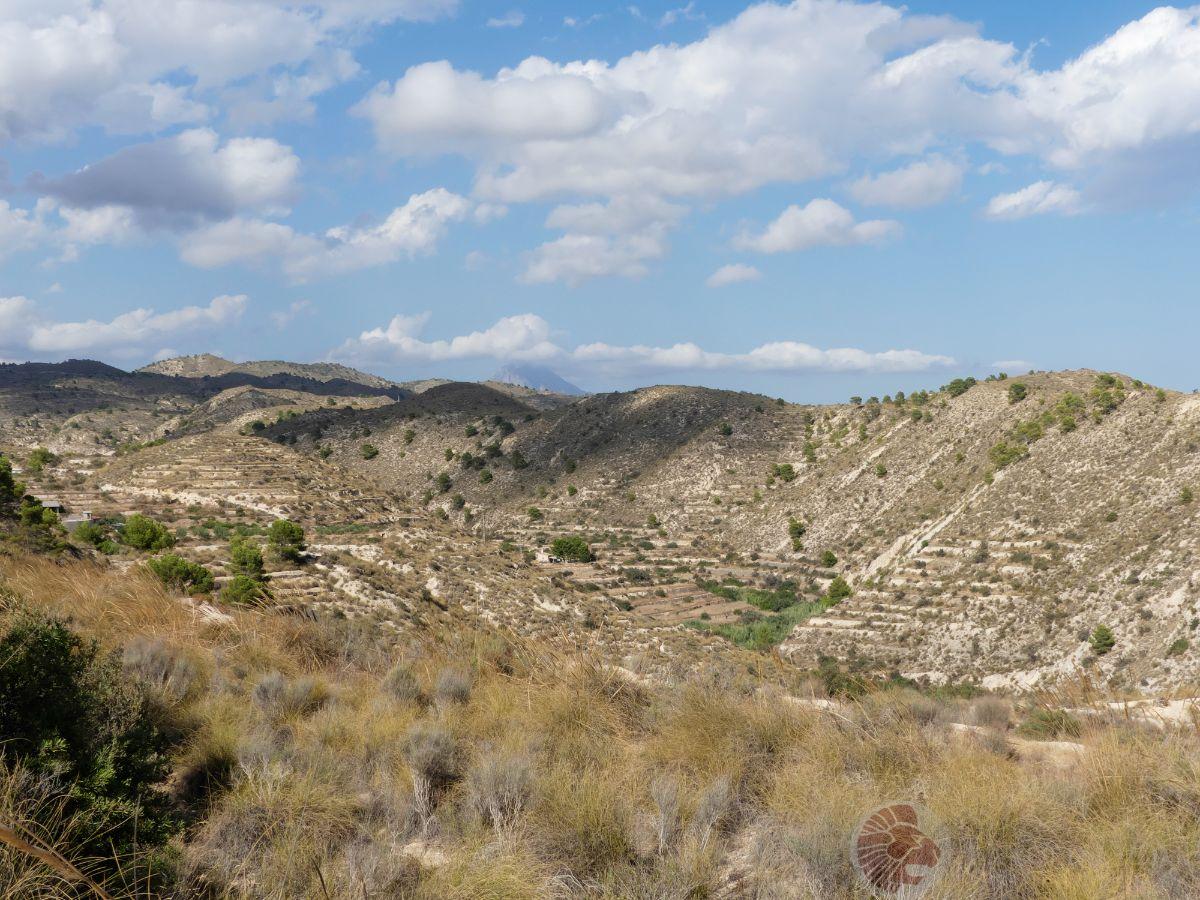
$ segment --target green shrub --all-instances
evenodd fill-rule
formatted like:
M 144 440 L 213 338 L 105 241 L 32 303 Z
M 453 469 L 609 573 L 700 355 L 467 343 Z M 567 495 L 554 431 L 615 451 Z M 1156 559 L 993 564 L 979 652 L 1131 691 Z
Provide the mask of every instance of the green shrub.
M 59 515 L 53 510 L 44 508 L 39 501 L 31 497 L 25 497 L 20 510 L 20 520 L 23 525 L 34 527 L 51 528 L 60 524 Z
M 16 516 L 18 507 L 24 494 L 24 485 L 16 481 L 13 475 L 11 461 L 0 453 L 0 518 L 11 518 Z
M 1048 740 L 1062 737 L 1079 738 L 1082 729 L 1079 721 L 1063 710 L 1051 709 L 1039 707 L 1030 713 L 1028 717 L 1018 726 L 1017 731 L 1021 736 Z
M 793 466 L 789 463 L 775 464 L 771 471 L 771 475 L 785 482 L 792 482 L 797 476 Z
M 280 519 L 273 522 L 267 533 L 268 543 L 273 552 L 282 559 L 295 562 L 300 560 L 302 554 L 306 547 L 304 530 L 300 525 L 287 519 Z
M 1001 469 L 1024 457 L 1028 451 L 1026 447 L 1005 441 L 1000 441 L 989 450 L 989 457 L 996 469 Z
M 1166 652 L 1166 657 L 1172 657 L 1180 655 L 1189 649 L 1190 643 L 1188 639 L 1182 637 L 1175 640 L 1168 648 Z
M 1089 638 L 1089 642 L 1094 652 L 1099 656 L 1105 655 L 1112 650 L 1116 642 L 1115 636 L 1111 629 L 1107 625 L 1101 624 L 1094 629 Z
M 236 536 L 230 544 L 230 572 L 236 576 L 244 576 L 260 582 L 263 578 L 265 570 L 262 552 L 255 544 Z
M 251 605 L 266 598 L 266 589 L 261 581 L 245 575 L 234 575 L 225 586 L 221 593 L 221 599 L 227 603 L 238 605 Z
M 492 482 L 494 478 L 493 472 L 485 468 L 480 473 L 479 480 L 481 484 L 488 484 Z
M 585 539 L 579 536 L 563 536 L 555 539 L 551 545 L 551 552 L 555 557 L 574 562 L 589 562 L 595 559 L 594 555 Z
M 84 521 L 74 529 L 73 536 L 78 542 L 98 548 L 108 540 L 108 533 L 106 528 L 100 523 L 93 521 Z
M 147 551 L 159 551 L 174 546 L 175 538 L 165 526 L 146 516 L 139 514 L 133 514 L 126 520 L 121 532 L 121 539 L 127 545 L 135 549 Z
M 1028 392 L 1027 385 L 1021 382 L 1013 382 L 1008 389 L 1008 399 L 1011 404 L 1016 404 L 1026 399 Z
M 43 447 L 37 447 L 29 455 L 27 462 L 27 468 L 31 473 L 40 475 L 47 466 L 52 466 L 58 462 L 58 456 L 47 449 Z
M 727 422 L 722 422 L 718 428 L 718 433 L 722 436 L 730 436 L 733 432 L 732 426 Z
M 361 445 L 360 450 L 361 455 L 364 460 L 371 460 L 377 457 L 379 453 L 378 448 L 368 442 Z
M 160 845 L 178 829 L 164 793 L 155 789 L 166 777 L 168 740 L 156 726 L 141 685 L 125 676 L 117 659 L 101 653 L 96 644 L 79 638 L 63 621 L 31 615 L 18 617 L 0 637 L 0 743 L 8 760 L 17 760 L 43 776 L 60 796 L 66 812 L 86 821 L 84 855 L 104 860 L 126 855 L 140 845 Z
M 802 539 L 806 531 L 806 527 L 804 523 L 794 517 L 789 520 L 788 531 L 792 546 L 793 552 L 799 552 L 803 550 L 803 543 Z
M 830 550 L 825 550 L 822 554 L 820 559 L 821 565 L 825 568 L 830 568 L 836 565 L 838 561 L 837 556 Z
M 831 582 L 826 593 L 826 603 L 833 605 L 852 595 L 852 590 L 850 586 L 843 576 L 837 575 Z
M 175 554 L 166 554 L 147 561 L 146 565 L 164 584 L 177 590 L 198 593 L 212 592 L 215 583 L 212 573 L 204 566 L 183 558 Z
M 968 377 L 966 378 L 958 378 L 953 380 L 941 389 L 953 397 L 957 397 L 963 394 L 978 383 L 974 377 Z
M 447 493 L 453 485 L 452 477 L 447 472 L 443 471 L 436 476 L 435 483 L 440 493 Z

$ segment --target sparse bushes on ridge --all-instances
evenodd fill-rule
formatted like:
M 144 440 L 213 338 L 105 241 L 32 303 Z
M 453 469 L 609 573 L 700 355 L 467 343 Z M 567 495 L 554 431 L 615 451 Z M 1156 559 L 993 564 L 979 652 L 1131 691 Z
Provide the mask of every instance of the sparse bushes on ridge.
M 941 390 L 948 394 L 951 398 L 960 396 L 966 392 L 977 384 L 977 380 L 971 376 L 966 378 L 957 378 L 943 386 Z
M 805 524 L 801 521 L 794 517 L 789 519 L 788 528 L 788 532 L 793 552 L 801 552 L 803 549 L 803 537 L 807 530 Z

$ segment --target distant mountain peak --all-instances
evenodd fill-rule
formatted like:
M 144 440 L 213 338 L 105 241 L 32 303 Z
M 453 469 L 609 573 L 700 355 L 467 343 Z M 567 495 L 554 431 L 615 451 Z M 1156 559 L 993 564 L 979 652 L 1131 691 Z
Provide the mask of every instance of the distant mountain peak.
M 584 391 L 546 367 L 529 364 L 510 364 L 505 365 L 491 377 L 491 381 L 524 387 L 532 390 L 573 396 L 584 395 Z

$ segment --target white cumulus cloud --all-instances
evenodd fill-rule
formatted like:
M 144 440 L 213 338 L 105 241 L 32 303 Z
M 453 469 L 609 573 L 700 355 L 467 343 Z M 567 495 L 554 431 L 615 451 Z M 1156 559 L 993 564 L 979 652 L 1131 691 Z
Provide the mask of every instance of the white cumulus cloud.
M 0 139 L 60 140 L 84 126 L 100 126 L 114 133 L 148 133 L 183 124 L 196 124 L 213 118 L 228 99 L 221 91 L 230 85 L 241 84 L 244 100 L 248 83 L 258 80 L 263 89 L 261 102 L 296 106 L 296 93 L 323 91 L 346 76 L 346 64 L 330 68 L 330 58 L 354 46 L 366 28 L 399 20 L 423 21 L 454 12 L 456 0 L 161 0 L 11 0 L 0 5 Z
M 963 167 L 957 163 L 938 156 L 917 161 L 898 169 L 874 175 L 866 175 L 855 181 L 848 188 L 852 198 L 865 205 L 886 206 L 901 208 L 915 208 L 935 205 L 944 201 L 958 191 L 962 183 Z
M 164 340 L 177 340 L 236 323 L 244 313 L 247 303 L 246 295 L 221 295 L 204 306 L 189 306 L 161 313 L 149 308 L 137 308 L 108 320 L 58 321 L 49 316 L 36 304 L 24 297 L 0 298 L 0 350 L 15 354 L 56 357 L 81 353 L 108 352 L 123 354 L 142 351 L 162 345 Z
M 292 280 L 302 281 L 363 269 L 434 252 L 449 224 L 466 218 L 472 208 L 470 200 L 441 188 L 410 196 L 405 204 L 394 209 L 383 222 L 373 226 L 340 226 L 329 229 L 321 236 L 301 233 L 284 224 L 238 217 L 197 229 L 181 238 L 180 253 L 185 262 L 201 268 L 212 268 L 234 264 L 276 265 Z
M 1049 181 L 1038 181 L 1015 192 L 996 195 L 988 202 L 985 212 L 987 216 L 994 219 L 1012 220 L 1047 214 L 1073 215 L 1081 210 L 1081 197 L 1079 192 L 1070 186 Z
M 756 267 L 744 264 L 735 263 L 723 265 L 711 274 L 706 281 L 706 285 L 711 288 L 717 288 L 739 283 L 760 280 L 763 275 Z
M 900 223 L 890 220 L 878 220 L 856 221 L 850 211 L 831 200 L 818 198 L 811 201 L 803 207 L 790 205 L 760 233 L 744 232 L 735 239 L 735 246 L 741 249 L 767 253 L 798 251 L 821 246 L 843 246 L 878 243 L 897 236 L 902 232 Z

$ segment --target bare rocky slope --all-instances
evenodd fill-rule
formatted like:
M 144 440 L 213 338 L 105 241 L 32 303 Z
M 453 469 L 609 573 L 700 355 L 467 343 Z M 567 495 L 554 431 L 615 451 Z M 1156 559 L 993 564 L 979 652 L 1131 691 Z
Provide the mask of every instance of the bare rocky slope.
M 484 384 L 445 383 L 397 400 L 360 384 L 358 397 L 311 379 L 298 388 L 236 373 L 206 378 L 121 373 L 92 362 L 0 369 L 0 402 L 12 421 L 0 431 L 0 446 L 17 457 L 39 443 L 65 456 L 43 487 L 73 503 L 130 511 L 144 503 L 188 529 L 220 509 L 250 517 L 295 516 L 312 529 L 344 528 L 363 537 L 319 542 L 351 574 L 359 565 L 381 580 L 369 591 L 340 570 L 297 576 L 295 603 L 338 603 L 349 609 L 418 601 L 431 581 L 454 585 L 456 609 L 509 627 L 533 629 L 544 616 L 564 635 L 606 646 L 614 656 L 746 661 L 739 643 L 764 652 L 750 655 L 806 669 L 827 654 L 863 670 L 896 671 L 935 682 L 970 680 L 997 687 L 1030 688 L 1081 675 L 1118 687 L 1150 692 L 1185 686 L 1200 676 L 1194 629 L 1200 624 L 1195 489 L 1200 488 L 1200 399 L 1094 371 L 1045 373 L 833 406 L 789 405 L 761 395 L 672 386 L 585 397 L 548 407 Z M 597 554 L 592 563 L 555 562 L 549 542 L 570 533 L 586 538 Z M 125 439 L 167 438 L 165 443 L 114 458 L 114 416 Z M 1112 627 L 1113 651 L 1097 655 L 1088 637 L 1099 624 Z M 829 594 L 837 575 L 850 585 L 849 597 Z

